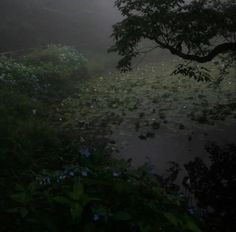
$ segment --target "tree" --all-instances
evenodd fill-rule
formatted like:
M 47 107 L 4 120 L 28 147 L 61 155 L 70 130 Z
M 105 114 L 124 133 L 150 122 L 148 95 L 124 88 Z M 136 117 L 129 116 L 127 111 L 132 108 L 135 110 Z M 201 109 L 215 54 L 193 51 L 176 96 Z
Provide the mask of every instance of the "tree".
M 178 56 L 186 60 L 195 61 L 199 63 L 205 63 L 211 61 L 217 56 L 221 54 L 230 54 L 235 60 L 236 48 L 236 5 L 235 0 L 116 0 L 115 5 L 119 10 L 124 18 L 119 22 L 113 26 L 113 32 L 112 36 L 115 41 L 115 45 L 109 49 L 113 52 L 118 52 L 122 57 L 118 64 L 118 68 L 126 71 L 131 69 L 131 62 L 133 58 L 142 53 L 146 53 L 155 48 L 161 48 L 169 50 L 173 54 Z M 155 47 L 145 50 L 140 49 L 139 44 L 144 39 L 149 39 L 155 43 Z
M 222 232 L 220 231 L 229 232 L 236 231 L 236 224 L 232 222 L 236 221 L 236 202 L 235 198 L 236 190 L 236 172 L 235 168 L 236 162 L 236 145 L 231 144 L 221 147 L 213 143 L 208 143 L 206 149 L 209 154 L 210 161 L 206 165 L 201 158 L 195 158 L 195 160 L 184 165 L 188 175 L 185 180 L 189 179 L 189 184 L 186 186 L 189 191 L 194 194 L 200 208 L 207 209 L 205 217 L 205 222 L 207 227 L 207 231 L 212 232 Z

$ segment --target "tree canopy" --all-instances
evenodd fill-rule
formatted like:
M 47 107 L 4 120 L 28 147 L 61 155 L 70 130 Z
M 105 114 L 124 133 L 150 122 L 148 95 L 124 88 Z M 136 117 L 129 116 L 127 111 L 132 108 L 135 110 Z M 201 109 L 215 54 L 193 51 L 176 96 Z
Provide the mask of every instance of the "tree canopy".
M 116 42 L 109 51 L 118 52 L 122 57 L 117 67 L 125 71 L 130 70 L 132 59 L 141 53 L 145 53 L 157 47 L 169 50 L 173 54 L 187 60 L 195 61 L 201 63 L 205 63 L 212 60 L 217 56 L 224 53 L 231 54 L 235 57 L 236 45 L 236 5 L 235 0 L 116 0 L 115 5 L 124 17 L 122 21 L 113 26 L 113 32 L 112 36 Z M 144 39 L 149 39 L 155 43 L 155 47 L 147 50 L 140 49 L 139 43 Z

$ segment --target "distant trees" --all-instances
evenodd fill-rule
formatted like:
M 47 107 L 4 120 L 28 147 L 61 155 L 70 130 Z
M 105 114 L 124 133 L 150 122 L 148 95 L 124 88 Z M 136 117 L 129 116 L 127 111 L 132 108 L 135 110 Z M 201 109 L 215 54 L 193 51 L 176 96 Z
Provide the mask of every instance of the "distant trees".
M 231 54 L 235 57 L 236 45 L 236 5 L 235 0 L 192 0 L 188 1 L 184 0 L 116 0 L 115 4 L 124 17 L 122 21 L 113 26 L 113 37 L 116 43 L 109 51 L 117 52 L 123 57 L 119 62 L 118 67 L 124 71 L 131 69 L 131 60 L 138 55 L 149 51 L 157 47 L 169 50 L 173 54 L 178 56 L 184 59 L 204 63 L 212 60 L 217 56 L 224 53 Z M 148 50 L 142 50 L 138 45 L 144 39 L 149 39 L 155 43 L 155 47 Z

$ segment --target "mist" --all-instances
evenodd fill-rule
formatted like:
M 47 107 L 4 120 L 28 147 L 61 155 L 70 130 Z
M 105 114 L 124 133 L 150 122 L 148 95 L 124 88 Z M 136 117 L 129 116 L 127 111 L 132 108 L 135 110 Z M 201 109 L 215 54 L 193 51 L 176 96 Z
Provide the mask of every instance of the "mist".
M 114 5 L 113 1 L 107 0 L 92 0 L 88 1 L 84 0 L 44 0 L 46 1 L 36 0 L 33 1 L 29 0 L 20 1 L 16 0 L 2 0 L 0 3 L 0 16 L 1 14 L 0 31 L 1 35 L 0 42 L 0 51 L 7 51 L 34 47 L 51 43 L 56 43 L 72 45 L 81 50 L 88 49 L 103 50 L 108 48 L 111 44 L 111 40 L 110 36 L 112 32 L 112 26 L 120 17 L 118 10 L 113 7 Z

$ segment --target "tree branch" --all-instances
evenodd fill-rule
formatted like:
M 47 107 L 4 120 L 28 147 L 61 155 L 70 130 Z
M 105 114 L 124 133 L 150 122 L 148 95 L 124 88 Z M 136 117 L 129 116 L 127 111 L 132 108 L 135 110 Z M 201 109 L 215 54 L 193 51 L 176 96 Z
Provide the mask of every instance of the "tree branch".
M 206 55 L 204 56 L 193 55 L 184 53 L 183 52 L 178 50 L 173 47 L 158 40 L 154 39 L 156 42 L 156 43 L 160 44 L 160 46 L 169 50 L 172 54 L 177 55 L 182 58 L 185 59 L 200 62 L 198 63 L 203 63 L 208 62 L 212 60 L 218 55 L 222 53 L 232 51 L 236 51 L 236 43 L 225 43 L 218 45 Z

